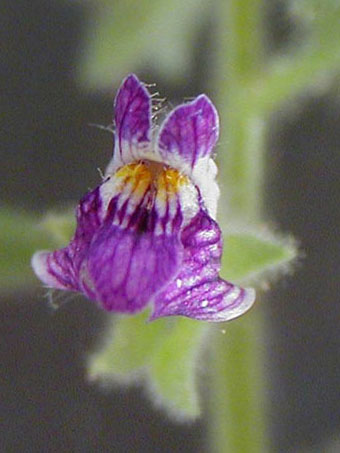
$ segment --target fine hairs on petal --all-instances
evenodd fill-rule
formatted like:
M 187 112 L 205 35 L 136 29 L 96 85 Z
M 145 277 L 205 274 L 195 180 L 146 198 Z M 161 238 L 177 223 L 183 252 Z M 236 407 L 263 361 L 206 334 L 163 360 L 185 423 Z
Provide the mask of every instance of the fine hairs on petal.
M 73 301 L 77 298 L 82 297 L 77 293 L 70 293 L 58 292 L 54 289 L 48 288 L 45 297 L 47 301 L 48 307 L 54 312 L 55 312 L 68 303 Z

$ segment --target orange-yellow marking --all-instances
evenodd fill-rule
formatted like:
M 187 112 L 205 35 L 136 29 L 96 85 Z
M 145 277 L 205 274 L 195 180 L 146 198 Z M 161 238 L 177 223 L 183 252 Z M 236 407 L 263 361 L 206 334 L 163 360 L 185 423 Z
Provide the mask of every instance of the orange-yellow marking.
M 188 183 L 188 178 L 184 175 L 179 172 L 179 171 L 172 168 L 167 168 L 162 171 L 159 175 L 157 179 L 156 185 L 157 189 L 157 195 L 163 199 L 164 199 L 168 196 L 172 196 L 176 194 L 179 190 L 181 186 Z
M 130 183 L 132 186 L 132 192 L 138 195 L 143 195 L 149 187 L 151 183 L 152 179 L 152 175 L 148 167 L 144 164 L 139 162 L 126 165 L 120 168 L 115 174 L 116 178 L 121 180 L 120 190 L 123 190 L 124 186 Z
M 153 181 L 157 197 L 165 202 L 167 198 L 177 194 L 181 186 L 188 183 L 188 178 L 177 170 L 172 168 L 166 167 L 162 164 L 154 162 L 143 163 L 139 162 L 125 165 L 118 170 L 115 175 L 120 182 L 119 190 L 123 190 L 127 184 L 131 184 L 132 188 L 132 193 L 136 195 L 143 195 L 149 188 Z

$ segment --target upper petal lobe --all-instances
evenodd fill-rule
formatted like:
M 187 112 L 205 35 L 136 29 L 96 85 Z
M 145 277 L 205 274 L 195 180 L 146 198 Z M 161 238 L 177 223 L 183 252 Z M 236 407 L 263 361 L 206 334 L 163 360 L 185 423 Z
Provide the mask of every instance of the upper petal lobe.
M 151 98 L 149 93 L 145 87 L 134 74 L 131 74 L 124 79 L 115 99 L 114 108 L 115 106 L 115 142 L 114 159 L 124 164 L 128 163 L 137 158 L 139 150 L 148 147 L 151 139 Z
M 193 168 L 198 160 L 210 154 L 218 139 L 219 124 L 217 111 L 207 96 L 201 94 L 192 102 L 180 105 L 172 111 L 166 119 L 160 131 L 158 143 L 159 151 L 165 161 L 174 166 L 181 162 Z

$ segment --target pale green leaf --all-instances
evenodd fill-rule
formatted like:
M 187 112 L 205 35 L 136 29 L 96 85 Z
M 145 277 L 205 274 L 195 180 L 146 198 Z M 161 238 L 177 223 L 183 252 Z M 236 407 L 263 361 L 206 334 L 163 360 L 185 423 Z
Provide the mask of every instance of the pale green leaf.
M 198 357 L 208 328 L 207 324 L 201 322 L 188 319 L 178 318 L 171 333 L 163 341 L 159 343 L 159 348 L 153 356 L 150 369 L 150 382 L 152 394 L 156 402 L 177 417 L 192 418 L 199 416 L 200 410 L 196 383 L 197 371 L 199 364 Z
M 70 240 L 74 233 L 76 224 L 75 217 L 74 213 L 70 210 L 66 210 L 64 211 L 50 211 L 43 217 L 39 223 L 40 228 L 46 232 L 52 238 L 54 242 L 58 247 L 62 247 L 66 245 Z
M 89 374 L 91 377 L 104 375 L 119 378 L 127 377 L 149 364 L 153 353 L 158 346 L 163 336 L 167 336 L 169 329 L 169 322 L 164 319 L 154 322 L 148 322 L 149 311 L 147 310 L 142 313 L 133 316 L 117 317 L 112 320 L 107 333 L 107 339 L 103 347 L 89 358 L 88 369 Z
M 0 287 L 6 290 L 22 288 L 24 286 L 31 285 L 38 281 L 33 272 L 30 264 L 32 255 L 38 250 L 49 249 L 53 249 L 65 245 L 71 236 L 74 229 L 74 215 L 67 212 L 61 213 L 49 213 L 40 220 L 37 216 L 7 208 L 3 208 L 0 212 Z
M 271 235 L 261 237 L 250 232 L 243 232 L 241 233 L 226 233 L 224 237 L 224 249 L 222 261 L 222 276 L 227 279 L 236 282 L 253 280 L 254 278 L 259 277 L 263 274 L 267 277 L 272 273 L 277 273 L 278 270 L 286 268 L 287 264 L 293 260 L 297 255 L 296 249 L 291 240 L 284 240 L 276 239 Z
M 0 212 L 0 287 L 5 290 L 21 288 L 26 285 L 31 285 L 36 280 L 32 271 L 30 264 L 32 254 L 37 250 L 51 247 L 52 242 L 50 237 L 47 232 L 42 231 L 38 226 L 37 219 L 30 215 L 22 212 L 18 212 L 4 207 Z
M 199 414 L 199 408 L 196 384 L 196 377 L 197 357 L 207 325 L 199 322 L 181 318 L 171 319 L 161 319 L 148 323 L 149 309 L 135 316 L 121 317 L 113 319 L 108 329 L 105 344 L 88 358 L 88 373 L 90 378 L 106 378 L 121 381 L 130 379 L 142 375 L 152 395 L 152 401 L 157 403 L 172 415 L 188 418 L 196 418 Z

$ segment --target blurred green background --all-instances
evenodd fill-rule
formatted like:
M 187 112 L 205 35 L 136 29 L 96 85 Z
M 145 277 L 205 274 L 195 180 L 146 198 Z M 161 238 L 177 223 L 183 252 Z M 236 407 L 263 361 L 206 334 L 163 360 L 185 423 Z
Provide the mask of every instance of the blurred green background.
M 266 116 L 264 175 L 259 183 L 263 186 L 265 218 L 276 230 L 292 234 L 300 243 L 301 257 L 293 275 L 287 275 L 275 284 L 261 303 L 265 317 L 264 347 L 265 391 L 271 450 L 277 452 L 339 452 L 340 415 L 339 358 L 340 270 L 338 229 L 339 225 L 340 114 L 338 69 L 340 54 L 338 35 L 339 1 L 327 0 L 320 9 L 318 1 L 266 1 L 261 6 L 261 37 L 264 42 L 257 81 L 250 91 L 246 80 L 247 68 L 240 74 L 228 67 L 234 47 L 230 45 L 228 57 L 220 59 L 221 22 L 228 40 L 236 23 L 220 21 L 220 15 L 227 3 L 207 0 L 167 1 L 45 1 L 3 0 L 0 5 L 0 39 L 2 54 L 0 69 L 1 99 L 1 156 L 0 179 L 2 212 L 7 205 L 32 213 L 32 222 L 51 208 L 73 206 L 85 191 L 99 182 L 98 167 L 104 170 L 112 151 L 112 135 L 88 124 L 110 125 L 112 114 L 112 98 L 122 77 L 134 70 L 145 82 L 156 82 L 158 91 L 173 104 L 204 91 L 219 105 L 223 118 L 228 118 L 223 102 L 240 93 L 240 115 L 252 110 Z M 0 451 L 149 452 L 209 452 L 207 436 L 208 413 L 195 423 L 182 425 L 171 420 L 149 402 L 139 384 L 128 388 L 99 386 L 86 380 L 84 355 L 99 347 L 108 318 L 93 305 L 79 296 L 53 311 L 38 283 L 26 291 L 21 283 L 16 291 L 5 288 L 1 291 L 0 322 L 0 382 L 2 393 L 0 408 Z M 237 134 L 225 132 L 233 126 L 221 122 L 223 133 L 217 153 L 237 152 Z M 254 2 L 241 0 L 245 14 L 238 27 L 252 27 Z M 206 395 L 207 372 L 203 367 L 200 371 L 202 394 Z M 266 63 L 273 58 L 276 65 L 270 72 Z M 295 55 L 295 49 L 301 50 L 297 58 L 286 59 L 285 55 Z M 8 263 L 8 280 L 16 275 Z M 222 87 L 232 85 L 236 91 L 231 94 Z M 11 244 L 13 258 L 16 254 L 16 241 Z M 12 228 L 21 225 L 18 217 Z M 264 96 L 256 96 L 257 86 Z M 226 209 L 223 198 L 220 211 Z

